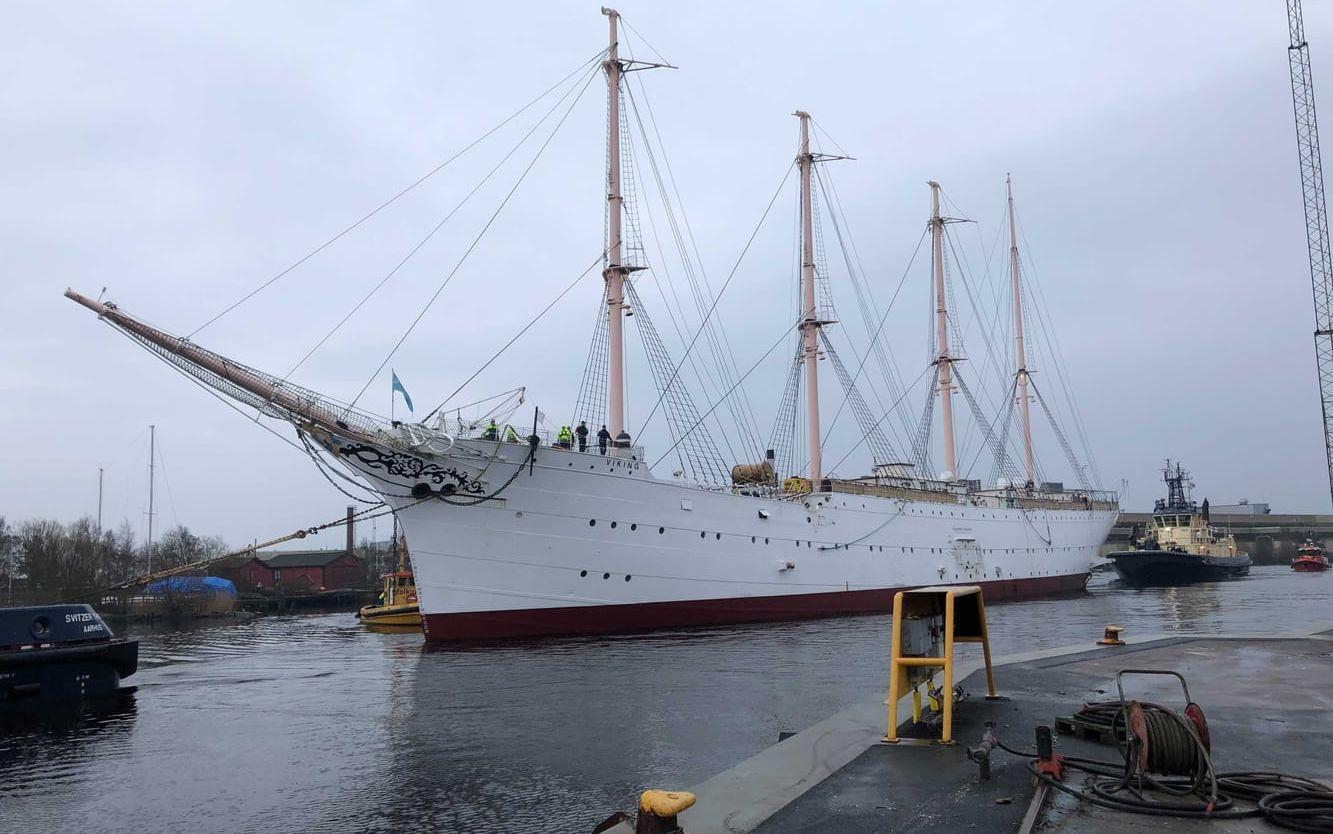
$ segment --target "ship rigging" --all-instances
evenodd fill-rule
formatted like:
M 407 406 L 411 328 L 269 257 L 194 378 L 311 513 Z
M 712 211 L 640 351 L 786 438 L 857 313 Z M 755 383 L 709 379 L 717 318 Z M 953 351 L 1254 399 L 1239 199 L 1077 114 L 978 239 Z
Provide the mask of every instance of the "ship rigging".
M 528 140 L 542 139 L 506 194 L 371 375 L 372 381 L 410 338 L 531 173 L 599 71 L 607 80 L 605 237 L 601 251 L 552 301 L 420 422 L 387 421 L 359 405 L 370 381 L 347 403 L 289 381 L 305 359 L 282 377 L 250 367 L 195 343 L 154 327 L 110 302 L 66 294 L 192 380 L 264 416 L 294 425 L 301 445 L 335 486 L 367 492 L 394 512 L 413 552 L 415 581 L 428 640 L 612 631 L 884 610 L 898 588 L 942 582 L 982 583 L 993 598 L 1078 589 L 1117 512 L 1116 495 L 1095 490 L 1030 372 L 1024 290 L 1011 188 L 1007 192 L 1010 317 L 980 312 L 986 288 L 973 286 L 943 210 L 948 195 L 933 181 L 927 233 L 931 241 L 931 357 L 907 385 L 891 354 L 885 326 L 912 265 L 886 307 L 878 309 L 826 163 L 849 157 L 818 150 L 818 122 L 798 110 L 799 149 L 724 281 L 712 290 L 643 85 L 628 80 L 636 70 L 671 65 L 622 57 L 626 22 L 606 8 L 610 45 L 496 128 L 549 98 L 555 100 L 500 162 L 305 355 L 318 351 Z M 604 281 L 592 338 L 571 422 L 606 427 L 606 445 L 574 449 L 564 428 L 551 443 L 538 408 L 520 425 L 523 388 L 463 407 L 449 403 L 599 266 Z M 719 307 L 794 170 L 798 174 L 798 308 L 766 351 L 742 373 Z M 839 333 L 820 218 L 821 203 L 829 216 L 869 336 L 853 372 L 842 362 L 831 334 Z M 797 340 L 769 443 L 764 444 L 747 385 L 775 349 Z M 1029 397 L 1046 413 L 1079 488 L 1044 481 L 1029 419 Z M 657 397 L 636 431 L 629 430 L 627 319 L 632 317 Z M 680 300 L 664 255 L 653 261 L 643 227 L 663 254 L 650 200 L 639 199 L 646 166 L 693 310 Z M 639 290 L 655 287 L 683 349 L 675 362 Z M 860 429 L 846 455 L 830 466 L 824 452 L 845 409 Z M 843 392 L 836 414 L 825 423 L 819 362 L 830 364 Z M 396 196 L 221 313 L 225 315 L 395 202 Z M 975 374 L 960 371 L 969 326 L 981 335 L 987 355 Z M 660 412 L 670 444 L 653 459 L 648 455 L 648 428 Z M 1014 355 L 995 347 L 988 323 L 1012 320 Z M 997 473 L 992 486 L 966 476 L 988 449 Z M 1018 408 L 1023 473 L 1014 466 L 1009 437 L 1013 409 Z M 870 474 L 841 475 L 844 464 L 863 448 L 870 454 Z M 933 470 L 932 414 L 939 401 L 942 471 Z M 906 404 L 925 380 L 921 420 L 913 427 Z M 955 392 L 972 414 L 961 437 L 955 432 Z M 669 455 L 680 465 L 670 479 L 655 471 Z M 973 315 L 962 317 L 954 287 L 961 284 Z M 1007 388 L 997 409 L 988 372 Z M 457 159 L 456 155 L 399 194 L 412 190 Z

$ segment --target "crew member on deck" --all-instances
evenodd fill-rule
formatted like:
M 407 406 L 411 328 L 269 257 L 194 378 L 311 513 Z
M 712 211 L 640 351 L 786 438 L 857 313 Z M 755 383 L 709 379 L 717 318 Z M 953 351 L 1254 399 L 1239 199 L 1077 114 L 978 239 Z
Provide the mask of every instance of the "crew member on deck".
M 505 441 L 511 443 L 519 443 L 520 439 L 515 430 L 511 425 L 507 425 L 505 429 Z
M 567 449 L 572 447 L 573 436 L 568 425 L 562 425 L 557 434 L 557 447 Z
M 599 451 L 602 455 L 606 455 L 607 446 L 611 436 L 605 425 L 603 424 L 597 435 Z
M 483 435 L 483 439 L 488 440 L 499 440 L 499 429 L 494 419 L 492 417 Z
M 578 443 L 578 450 L 586 453 L 588 440 L 589 430 L 585 421 L 581 421 L 575 431 Z

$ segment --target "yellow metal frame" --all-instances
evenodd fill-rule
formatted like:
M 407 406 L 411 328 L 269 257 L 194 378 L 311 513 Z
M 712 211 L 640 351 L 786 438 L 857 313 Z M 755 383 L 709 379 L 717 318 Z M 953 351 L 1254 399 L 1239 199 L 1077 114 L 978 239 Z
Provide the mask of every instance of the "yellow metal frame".
M 989 698 L 997 698 L 992 667 L 982 588 L 974 586 L 935 586 L 899 592 L 894 596 L 893 625 L 887 729 L 883 742 L 898 743 L 898 703 L 910 687 L 913 695 L 913 718 L 919 722 L 921 715 L 921 699 L 919 686 L 909 687 L 908 667 L 943 668 L 943 704 L 931 704 L 942 712 L 943 722 L 939 743 L 952 744 L 954 673 L 953 651 L 955 642 L 982 643 Z M 901 630 L 904 613 L 937 615 L 942 611 L 944 618 L 943 657 L 903 656 L 901 652 Z

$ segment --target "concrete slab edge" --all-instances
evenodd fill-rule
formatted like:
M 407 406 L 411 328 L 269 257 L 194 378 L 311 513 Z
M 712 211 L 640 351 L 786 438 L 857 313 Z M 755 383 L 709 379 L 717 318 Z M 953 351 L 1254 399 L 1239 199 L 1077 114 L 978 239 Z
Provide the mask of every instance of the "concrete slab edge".
M 887 695 L 883 691 L 833 715 L 689 789 L 699 798 L 695 806 L 680 816 L 682 827 L 693 834 L 746 834 L 883 739 L 887 718 Z M 1333 641 L 1333 621 L 1313 627 L 1278 633 L 1245 633 L 1222 635 L 1207 633 L 1158 633 L 1132 636 L 1125 639 L 1126 645 L 1144 649 L 1156 644 L 1194 640 L 1259 640 L 1316 639 Z M 1094 639 L 1074 645 L 1010 654 L 993 658 L 995 667 L 1082 655 L 1098 650 Z M 961 681 L 983 666 L 980 662 L 958 663 L 955 679 Z

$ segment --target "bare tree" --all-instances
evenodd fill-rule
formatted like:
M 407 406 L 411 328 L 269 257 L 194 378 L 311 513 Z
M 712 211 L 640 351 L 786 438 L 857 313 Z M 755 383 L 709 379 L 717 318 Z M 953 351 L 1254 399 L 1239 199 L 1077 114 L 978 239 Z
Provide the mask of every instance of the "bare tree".
M 26 574 L 30 590 L 42 599 L 61 601 L 78 599 L 92 592 L 97 586 L 100 572 L 98 538 L 94 523 L 85 517 L 67 527 L 53 520 L 26 521 L 19 529 L 18 538 L 23 570 Z
M 220 555 L 226 552 L 225 545 L 219 537 L 202 537 L 192 533 L 186 526 L 178 526 L 167 531 L 158 541 L 154 542 L 152 563 L 155 569 L 159 570 L 172 568 Z
M 16 557 L 17 551 L 16 534 L 4 517 L 0 515 L 0 578 L 4 578 L 1 589 L 5 593 L 6 605 L 13 605 L 13 588 L 16 570 Z

